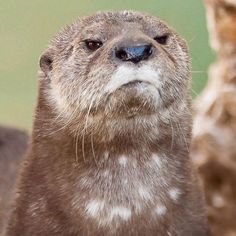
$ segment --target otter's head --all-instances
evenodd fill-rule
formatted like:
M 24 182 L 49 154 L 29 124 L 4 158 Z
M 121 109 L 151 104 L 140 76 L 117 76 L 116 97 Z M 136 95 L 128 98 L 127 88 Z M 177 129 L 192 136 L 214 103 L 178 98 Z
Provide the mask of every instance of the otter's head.
M 87 123 L 95 126 L 102 123 L 107 125 L 110 121 L 115 122 L 114 129 L 122 123 L 137 121 L 145 117 L 145 122 L 148 123 L 148 117 L 161 118 L 168 111 L 178 113 L 179 105 L 184 106 L 188 97 L 188 90 L 190 79 L 190 66 L 186 42 L 163 22 L 156 18 L 142 13 L 130 11 L 100 13 L 77 21 L 63 29 L 52 41 L 50 46 L 42 56 L 40 62 L 41 69 L 44 73 L 44 80 L 48 81 L 46 91 L 47 99 L 51 107 L 64 121 L 75 125 Z

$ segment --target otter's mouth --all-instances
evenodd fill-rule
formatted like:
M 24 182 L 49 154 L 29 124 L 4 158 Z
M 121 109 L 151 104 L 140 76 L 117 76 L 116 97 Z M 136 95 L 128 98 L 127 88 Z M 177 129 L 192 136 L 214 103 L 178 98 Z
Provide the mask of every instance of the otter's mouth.
M 143 85 L 147 85 L 151 83 L 150 82 L 139 80 L 135 80 L 131 81 L 122 85 L 122 87 L 124 86 L 127 87 L 125 86 L 130 87 Z

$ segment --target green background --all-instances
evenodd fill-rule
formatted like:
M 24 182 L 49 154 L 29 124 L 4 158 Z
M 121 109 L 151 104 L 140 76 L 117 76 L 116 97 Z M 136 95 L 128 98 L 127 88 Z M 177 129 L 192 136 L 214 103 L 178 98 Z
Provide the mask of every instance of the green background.
M 193 65 L 193 96 L 199 93 L 205 85 L 207 77 L 207 69 L 209 65 L 213 60 L 214 56 L 208 44 L 208 36 L 207 32 L 204 6 L 202 0 L 147 0 L 143 1 L 139 0 L 84 0 L 80 1 L 76 0 L 0 0 L 0 124 L 5 124 L 30 130 L 32 125 L 32 120 L 37 93 L 37 73 L 39 56 L 46 47 L 48 42 L 55 33 L 63 26 L 71 22 L 79 16 L 83 16 L 94 13 L 99 10 L 109 10 L 134 9 L 148 12 L 165 20 L 177 30 L 189 43 Z

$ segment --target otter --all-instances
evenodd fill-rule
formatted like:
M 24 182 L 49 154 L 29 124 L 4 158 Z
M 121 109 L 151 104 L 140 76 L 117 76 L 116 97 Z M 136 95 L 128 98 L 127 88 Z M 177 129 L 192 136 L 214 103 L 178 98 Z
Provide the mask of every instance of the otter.
M 102 12 L 78 20 L 61 30 L 51 43 L 40 59 L 39 85 L 39 93 L 30 147 L 22 171 L 18 188 L 19 193 L 6 232 L 7 236 L 70 236 L 87 235 L 106 236 L 110 235 L 125 236 L 177 235 L 186 236 L 208 236 L 208 229 L 202 192 L 198 185 L 196 175 L 189 157 L 189 149 L 192 123 L 190 90 L 191 82 L 191 67 L 186 42 L 164 22 L 150 15 L 133 11 L 119 11 L 117 12 Z
M 10 213 L 11 205 L 14 199 L 14 191 L 20 165 L 23 159 L 23 157 L 26 151 L 27 146 L 28 136 L 25 132 L 17 129 L 4 126 L 0 126 L 0 235 L 3 230 L 8 218 Z

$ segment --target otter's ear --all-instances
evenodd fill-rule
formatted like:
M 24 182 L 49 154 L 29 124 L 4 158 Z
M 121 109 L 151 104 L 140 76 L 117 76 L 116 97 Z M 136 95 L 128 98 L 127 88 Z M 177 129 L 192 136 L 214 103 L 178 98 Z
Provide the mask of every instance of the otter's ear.
M 53 67 L 52 68 L 53 58 L 53 54 L 51 52 L 47 51 L 44 53 L 43 53 L 40 59 L 40 62 L 39 63 L 42 70 L 46 75 L 51 71 Z

